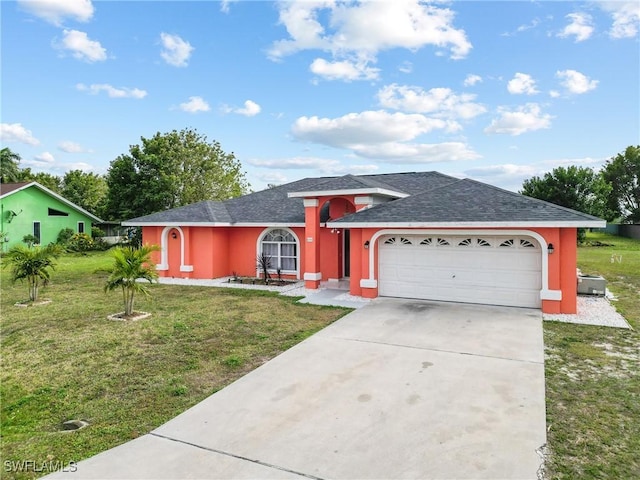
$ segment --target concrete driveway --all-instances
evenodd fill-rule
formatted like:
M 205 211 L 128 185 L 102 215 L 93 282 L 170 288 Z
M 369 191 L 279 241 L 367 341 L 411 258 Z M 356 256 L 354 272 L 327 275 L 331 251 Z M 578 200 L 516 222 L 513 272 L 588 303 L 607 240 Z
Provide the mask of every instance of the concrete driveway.
M 400 478 L 441 479 L 534 479 L 542 461 L 535 451 L 546 442 L 542 318 L 539 310 L 380 298 L 338 321 L 215 394 L 149 434 L 79 463 L 76 472 L 52 474 L 51 478 L 102 478 L 122 479 L 217 478 L 234 479 L 259 478 L 384 479 Z

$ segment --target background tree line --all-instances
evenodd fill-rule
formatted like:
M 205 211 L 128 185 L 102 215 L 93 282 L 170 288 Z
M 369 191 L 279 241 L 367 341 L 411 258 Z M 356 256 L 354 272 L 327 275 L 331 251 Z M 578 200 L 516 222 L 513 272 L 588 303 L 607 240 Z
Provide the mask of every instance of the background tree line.
M 19 168 L 20 156 L 6 147 L 1 150 L 0 176 L 2 182 L 36 181 L 99 217 L 108 220 L 120 221 L 204 200 L 223 200 L 248 193 L 249 187 L 240 163 L 233 153 L 225 153 L 218 142 L 209 142 L 206 137 L 191 129 L 162 134 L 158 133 L 148 139 L 141 136 L 141 144 L 130 146 L 128 153 L 119 156 L 111 162 L 107 174 L 103 176 L 72 169 L 62 177 Z M 640 223 L 640 146 L 629 146 L 624 151 L 609 159 L 599 171 L 586 167 L 558 167 L 540 177 L 536 176 L 525 180 L 519 193 L 612 221 L 628 223 Z
M 623 223 L 640 223 L 640 146 L 629 146 L 624 151 L 609 159 L 599 171 L 585 167 L 559 167 L 541 177 L 536 176 L 524 181 L 522 189 L 519 193 L 596 216 L 611 222 L 616 221 Z
M 2 183 L 35 181 L 104 220 L 121 221 L 204 200 L 223 200 L 247 193 L 249 187 L 240 163 L 233 153 L 225 153 L 218 142 L 209 142 L 206 137 L 191 129 L 157 134 L 148 139 L 141 136 L 141 144 L 130 146 L 129 153 L 120 155 L 112 161 L 106 175 L 102 175 L 75 170 L 68 171 L 62 177 L 42 172 L 33 173 L 30 168 L 20 168 L 20 155 L 7 148 L 0 149 L 0 178 Z

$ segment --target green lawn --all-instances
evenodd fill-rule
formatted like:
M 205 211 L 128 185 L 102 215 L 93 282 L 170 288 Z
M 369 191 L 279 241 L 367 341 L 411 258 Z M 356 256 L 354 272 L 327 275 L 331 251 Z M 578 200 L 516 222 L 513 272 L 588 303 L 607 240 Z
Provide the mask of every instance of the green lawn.
M 40 474 L 5 472 L 5 461 L 34 461 L 37 465 L 77 461 L 144 434 L 348 312 L 348 310 L 295 304 L 292 299 L 265 292 L 157 285 L 152 286 L 152 299 L 139 298 L 135 308 L 154 313 L 150 319 L 126 323 L 105 320 L 107 315 L 123 310 L 119 293 L 104 294 L 102 289 L 111 261 L 106 254 L 61 257 L 51 285 L 41 295 L 54 301 L 46 306 L 18 308 L 12 305 L 28 296 L 26 284 L 9 285 L 4 270 L 0 287 L 2 367 L 0 375 L 2 478 L 32 478 Z M 580 247 L 579 264 L 584 273 L 601 274 L 609 280 L 609 287 L 619 298 L 616 306 L 636 330 L 628 330 L 545 322 L 548 447 L 547 479 L 640 479 L 640 334 L 640 242 L 591 233 L 587 240 L 615 244 L 610 247 Z M 73 433 L 60 433 L 62 421 L 81 418 L 90 422 L 89 428 Z M 622 255 L 622 262 L 611 263 L 611 254 Z
M 29 296 L 26 284 L 8 282 L 9 270 L 4 268 L 0 287 L 2 322 L 1 328 L 2 368 L 0 375 L 2 478 L 30 478 L 47 473 L 47 465 L 80 460 L 144 434 L 347 313 L 346 309 L 296 304 L 294 299 L 267 292 L 217 288 L 152 285 L 152 298 L 137 297 L 136 309 L 152 312 L 152 317 L 135 322 L 108 321 L 107 315 L 123 311 L 121 292 L 103 293 L 103 287 L 112 261 L 106 252 L 84 256 L 64 256 L 60 258 L 51 284 L 43 290 L 41 297 L 54 300 L 48 305 L 20 308 L 13 305 Z M 33 461 L 42 472 L 12 472 L 8 472 L 7 462 Z M 60 432 L 63 421 L 82 418 L 90 423 L 89 427 L 73 433 Z
M 586 244 L 606 243 L 612 246 L 581 246 L 578 251 L 578 264 L 584 274 L 600 274 L 608 280 L 608 287 L 619 299 L 613 303 L 635 330 L 630 330 L 549 322 L 544 322 L 546 354 L 546 397 L 549 456 L 547 466 L 547 479 L 640 479 L 640 333 L 640 241 L 594 233 L 589 233 Z M 612 253 L 616 255 L 615 262 L 611 262 Z

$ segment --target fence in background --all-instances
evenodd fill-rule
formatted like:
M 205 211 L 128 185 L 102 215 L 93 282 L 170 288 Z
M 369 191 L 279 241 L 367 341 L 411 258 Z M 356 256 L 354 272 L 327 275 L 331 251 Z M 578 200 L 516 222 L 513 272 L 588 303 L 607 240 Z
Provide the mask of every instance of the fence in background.
M 611 234 L 629 238 L 640 239 L 640 224 L 607 224 L 607 227 L 603 229 L 592 229 L 595 231 L 605 232 Z

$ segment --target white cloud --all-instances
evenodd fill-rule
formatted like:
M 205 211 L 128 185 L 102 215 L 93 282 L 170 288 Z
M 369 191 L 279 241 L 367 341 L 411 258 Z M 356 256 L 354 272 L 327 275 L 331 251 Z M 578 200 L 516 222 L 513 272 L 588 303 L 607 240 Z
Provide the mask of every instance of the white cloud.
M 81 145 L 75 142 L 69 141 L 63 141 L 58 144 L 58 149 L 65 152 L 70 153 L 82 153 L 86 151 Z
M 533 95 L 539 93 L 536 87 L 536 82 L 530 75 L 517 72 L 512 80 L 508 81 L 507 88 L 510 94 L 520 94 Z
M 56 161 L 54 157 L 50 152 L 46 151 L 42 153 L 34 156 L 35 161 L 46 164 L 52 164 Z
M 94 8 L 90 0 L 18 0 L 18 4 L 21 8 L 42 19 L 59 27 L 63 20 L 68 17 L 78 21 L 85 22 L 91 19 L 94 12 Z
M 296 120 L 292 128 L 292 133 L 297 139 L 342 148 L 358 149 L 360 145 L 393 141 L 406 141 L 411 140 L 422 134 L 438 129 L 446 129 L 448 125 L 444 120 L 431 118 L 418 114 L 390 113 L 383 111 L 366 111 L 359 113 L 351 113 L 338 118 L 301 117 Z
M 80 83 L 76 85 L 76 89 L 80 91 L 84 91 L 89 93 L 95 95 L 103 91 L 111 98 L 129 98 L 142 99 L 147 95 L 147 91 L 136 88 L 120 87 L 119 89 L 108 84 L 92 84 L 88 86 L 84 84 Z
M 424 163 L 478 158 L 477 154 L 461 143 L 456 142 L 437 144 L 407 143 L 424 134 L 437 130 L 453 131 L 458 125 L 448 120 L 427 117 L 421 114 L 389 113 L 385 111 L 366 111 L 359 113 L 351 113 L 338 118 L 299 117 L 292 127 L 292 134 L 296 139 L 325 145 L 335 148 L 349 149 L 357 156 L 396 163 Z
M 482 82 L 482 77 L 478 75 L 474 74 L 468 74 L 463 83 L 465 87 L 466 86 L 473 86 L 477 84 Z
M 570 166 L 572 165 L 593 168 L 597 170 L 607 161 L 607 158 L 595 159 L 588 157 L 583 158 L 565 159 L 553 159 L 540 161 L 529 164 L 504 164 L 481 166 L 464 171 L 464 175 L 474 179 L 514 191 L 521 190 L 524 180 L 529 179 L 534 176 L 540 177 L 556 168 L 560 166 Z
M 464 31 L 453 26 L 455 14 L 451 9 L 432 4 L 427 4 L 419 0 L 358 2 L 337 2 L 333 0 L 296 0 L 278 3 L 279 21 L 287 30 L 289 38 L 274 42 L 267 55 L 273 60 L 278 60 L 288 55 L 305 50 L 319 50 L 332 53 L 334 64 L 348 59 L 353 64 L 363 64 L 362 72 L 368 63 L 375 63 L 377 54 L 381 51 L 397 48 L 404 48 L 415 51 L 426 46 L 432 46 L 440 50 L 448 50 L 452 59 L 460 59 L 467 56 L 472 47 Z
M 258 178 L 262 181 L 266 183 L 279 185 L 281 184 L 288 183 L 289 181 L 288 177 L 278 172 L 269 172 L 258 175 Z
M 242 115 L 249 117 L 253 117 L 261 112 L 261 106 L 255 102 L 251 100 L 246 100 L 244 103 L 244 107 L 240 108 L 235 108 L 224 104 L 221 108 L 222 113 L 234 113 Z
M 524 181 L 534 176 L 543 174 L 544 170 L 538 167 L 531 165 L 501 164 L 503 165 L 491 165 L 474 168 L 464 171 L 465 176 L 483 182 L 513 191 L 517 191 L 521 189 Z
M 489 126 L 485 128 L 484 132 L 488 134 L 506 134 L 514 136 L 520 135 L 524 133 L 541 129 L 550 128 L 552 116 L 548 114 L 543 114 L 539 105 L 535 103 L 529 103 L 519 107 L 515 111 L 511 111 L 504 107 L 498 107 L 499 118 L 493 120 Z
M 592 18 L 589 14 L 583 13 L 572 13 L 565 16 L 571 21 L 558 35 L 560 37 L 565 37 L 574 36 L 576 42 L 580 42 L 589 39 L 595 30 L 592 23 Z
M 7 123 L 2 123 L 0 126 L 0 139 L 2 142 L 13 143 L 22 143 L 35 146 L 40 144 L 40 141 L 33 136 L 31 131 L 23 127 L 21 123 L 15 123 L 11 124 Z
M 385 107 L 407 112 L 424 113 L 430 113 L 437 117 L 470 119 L 485 112 L 486 108 L 480 104 L 474 102 L 476 95 L 472 94 L 455 94 L 450 88 L 433 88 L 427 91 L 415 86 L 402 86 L 395 84 L 391 84 L 380 89 L 377 94 L 380 104 Z
M 411 73 L 413 70 L 413 65 L 411 62 L 407 61 L 404 61 L 398 68 L 398 70 L 403 73 Z
M 583 94 L 595 89 L 600 81 L 596 80 L 592 80 L 585 75 L 577 71 L 568 69 L 570 70 L 558 71 L 556 73 L 556 77 L 560 79 L 561 84 L 570 94 Z
M 173 35 L 162 32 L 160 36 L 162 45 L 161 56 L 168 64 L 177 67 L 185 67 L 188 65 L 188 61 L 194 49 L 190 44 L 190 43 L 184 40 L 179 35 Z
M 101 46 L 100 42 L 89 39 L 86 33 L 76 30 L 63 29 L 63 37 L 61 41 L 54 40 L 53 46 L 59 50 L 64 51 L 69 51 L 74 58 L 91 63 L 101 61 L 105 61 L 107 57 L 106 49 Z
M 314 157 L 291 157 L 293 158 L 275 159 L 267 160 L 253 159 L 248 161 L 249 164 L 258 167 L 263 168 L 289 170 L 290 169 L 310 169 L 318 171 L 323 174 L 368 173 L 374 172 L 378 169 L 378 165 L 368 164 L 347 164 L 339 160 Z
M 529 176 L 536 175 L 539 170 L 529 165 L 501 164 L 503 165 L 491 165 L 478 167 L 467 170 L 464 173 L 471 176 L 483 177 L 490 176 L 494 177 L 506 175 L 511 176 L 515 175 L 520 176 Z
M 478 159 L 481 156 L 461 142 L 447 142 L 436 144 L 427 144 L 388 142 L 375 145 L 364 145 L 356 151 L 359 156 L 376 159 L 389 163 L 398 164 L 420 164 L 440 162 L 447 162 Z
M 202 97 L 198 96 L 191 96 L 188 101 L 180 104 L 179 107 L 182 110 L 186 112 L 191 113 L 205 112 L 210 111 L 210 106 Z
M 626 38 L 632 38 L 638 35 L 640 28 L 640 4 L 637 0 L 633 1 L 620 1 L 602 0 L 597 2 L 600 7 L 611 15 L 613 21 L 612 26 L 609 32 L 610 36 L 617 39 Z
M 347 81 L 360 80 L 374 80 L 378 78 L 380 69 L 367 67 L 367 62 L 362 61 L 354 62 L 347 60 L 331 62 L 321 58 L 316 58 L 310 66 L 310 70 L 315 74 L 329 80 L 343 80 Z
M 559 92 L 556 90 L 550 90 L 549 92 L 549 96 L 552 98 L 557 98 L 561 96 L 560 92 Z
M 220 10 L 224 13 L 229 13 L 230 9 L 230 5 L 239 0 L 221 0 Z
M 511 32 L 505 32 L 500 35 L 503 36 L 507 37 L 514 36 L 518 33 L 519 33 L 532 29 L 536 27 L 540 24 L 540 22 L 539 18 L 535 18 L 528 24 L 523 24 L 517 27 L 515 31 Z

